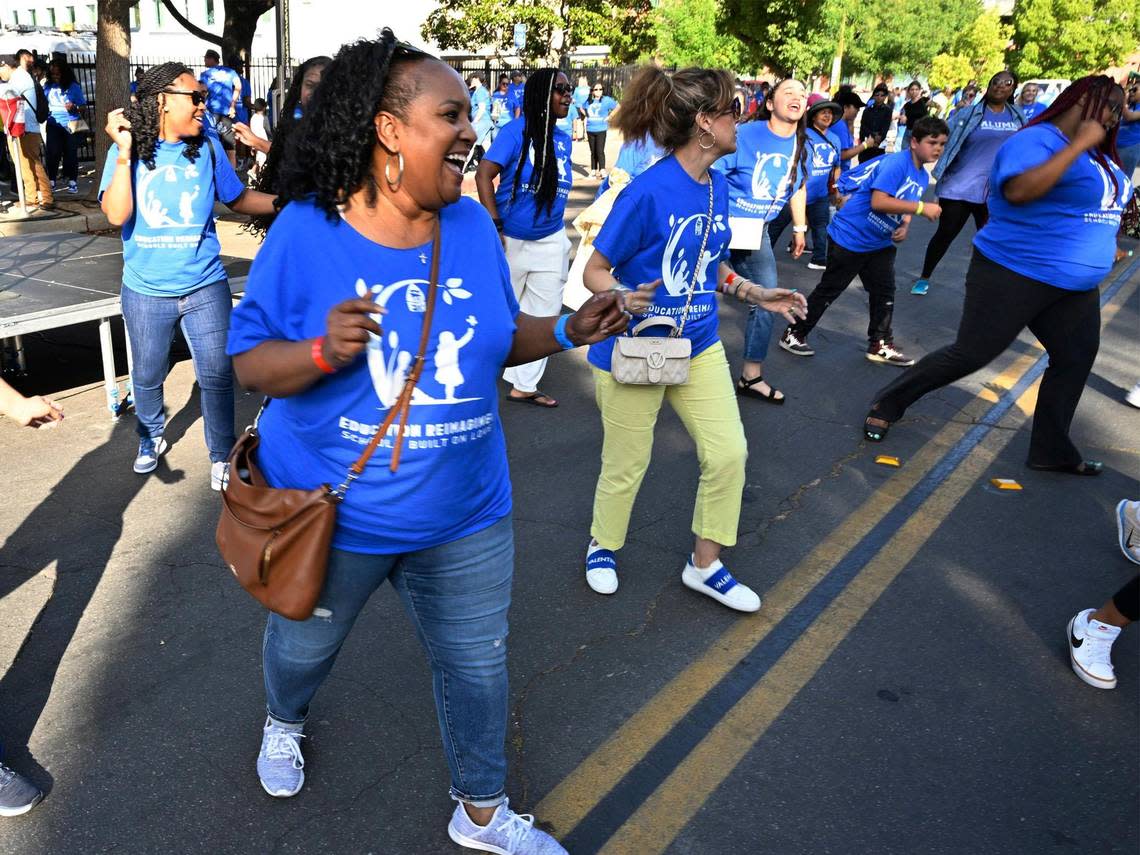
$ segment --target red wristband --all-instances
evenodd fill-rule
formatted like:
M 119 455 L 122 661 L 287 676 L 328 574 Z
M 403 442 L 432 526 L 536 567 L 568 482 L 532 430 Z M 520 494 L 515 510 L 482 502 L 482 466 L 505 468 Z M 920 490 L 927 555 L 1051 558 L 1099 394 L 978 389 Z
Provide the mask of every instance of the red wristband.
M 333 374 L 336 370 L 327 362 L 323 356 L 322 349 L 325 336 L 321 336 L 313 340 L 311 348 L 311 356 L 314 363 L 320 370 L 326 374 Z
M 739 277 L 739 275 L 734 272 L 730 272 L 726 277 L 722 290 L 722 293 L 728 294 L 728 290 Z

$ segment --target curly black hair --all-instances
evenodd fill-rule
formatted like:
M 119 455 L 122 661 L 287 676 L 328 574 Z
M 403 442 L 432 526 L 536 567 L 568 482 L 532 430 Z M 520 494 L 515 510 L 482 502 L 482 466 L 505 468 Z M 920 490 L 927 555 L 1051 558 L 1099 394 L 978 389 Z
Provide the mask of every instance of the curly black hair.
M 132 157 L 144 163 L 150 171 L 155 169 L 155 152 L 160 135 L 161 117 L 158 95 L 182 74 L 194 75 L 189 67 L 177 62 L 168 62 L 153 67 L 145 73 L 137 88 L 136 102 L 124 108 L 124 116 L 130 122 L 132 139 Z M 183 138 L 185 145 L 183 156 L 193 163 L 198 159 L 201 145 L 206 141 L 203 132 L 196 136 Z
M 371 207 L 377 200 L 377 188 L 371 174 L 373 150 L 377 145 L 374 118 L 379 111 L 386 111 L 403 118 L 419 90 L 418 76 L 407 72 L 409 67 L 433 57 L 399 42 L 389 28 L 384 28 L 378 40 L 362 40 L 342 46 L 323 74 L 321 83 L 313 96 L 306 115 L 288 142 L 280 168 L 276 205 L 281 208 L 290 201 L 311 198 L 333 223 L 339 220 L 339 209 L 362 187 L 366 189 L 366 201 Z
M 509 204 L 513 204 L 521 185 L 523 166 L 529 153 L 533 149 L 535 157 L 529 189 L 533 193 L 535 204 L 534 218 L 537 223 L 540 211 L 544 206 L 549 217 L 558 189 L 557 158 L 554 147 L 553 131 L 555 120 L 550 107 L 554 83 L 561 72 L 556 68 L 543 68 L 531 73 L 524 91 L 522 145 L 517 163 Z
M 274 127 L 274 139 L 260 172 L 254 189 L 271 194 L 277 195 L 281 169 L 289 142 L 304 117 L 296 117 L 295 113 L 299 105 L 305 76 L 313 68 L 325 68 L 333 61 L 329 56 L 317 56 L 309 59 L 299 66 L 295 72 L 281 107 L 280 113 Z M 243 228 L 263 239 L 275 216 L 253 217 Z

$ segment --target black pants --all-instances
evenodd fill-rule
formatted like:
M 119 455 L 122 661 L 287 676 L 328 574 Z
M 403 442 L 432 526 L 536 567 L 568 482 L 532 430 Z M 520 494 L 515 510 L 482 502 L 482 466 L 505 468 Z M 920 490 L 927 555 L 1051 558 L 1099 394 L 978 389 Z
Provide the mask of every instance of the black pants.
M 979 203 L 949 199 L 939 198 L 939 203 L 942 209 L 936 232 L 928 244 L 926 249 L 921 278 L 928 279 L 964 226 L 968 218 L 973 215 L 976 229 L 980 230 L 988 220 L 988 209 L 985 203 Z
M 1131 581 L 1125 584 L 1112 598 L 1114 604 L 1124 617 L 1134 622 L 1140 619 L 1140 576 L 1134 576 Z
M 910 405 L 929 392 L 944 387 L 986 366 L 1010 346 L 1027 326 L 1048 352 L 1049 363 L 1042 379 L 1034 416 L 1028 463 L 1042 465 L 1067 465 L 1081 463 L 1081 455 L 1069 437 L 1069 428 L 1099 347 L 1100 317 L 1098 289 L 1070 291 L 1029 279 L 993 262 L 975 248 L 966 278 L 963 311 L 955 343 L 929 354 L 879 392 L 871 413 L 891 423 L 900 419 Z
M 46 170 L 50 180 L 55 181 L 58 175 L 61 157 L 63 166 L 63 179 L 76 182 L 78 175 L 78 162 L 77 151 L 79 140 L 78 135 L 72 134 L 62 127 L 54 122 L 47 122 L 46 127 L 47 134 L 46 145 Z
M 591 164 L 591 170 L 604 170 L 606 166 L 605 149 L 607 131 L 599 132 L 587 132 L 587 136 L 590 150 Z
M 870 252 L 852 252 L 833 240 L 829 243 L 827 265 L 819 283 L 807 298 L 807 316 L 792 326 L 792 332 L 798 339 L 805 339 L 834 300 L 845 290 L 855 277 L 859 276 L 869 296 L 870 316 L 868 338 L 870 342 L 892 341 L 892 324 L 895 289 L 894 261 L 897 249 L 893 246 Z

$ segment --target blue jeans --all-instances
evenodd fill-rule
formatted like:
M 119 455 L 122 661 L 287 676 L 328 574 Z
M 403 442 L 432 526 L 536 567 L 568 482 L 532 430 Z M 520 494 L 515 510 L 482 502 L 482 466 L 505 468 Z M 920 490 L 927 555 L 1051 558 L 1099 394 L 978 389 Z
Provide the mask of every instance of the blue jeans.
M 169 355 L 176 325 L 180 325 L 190 350 L 201 397 L 201 406 L 207 447 L 212 462 L 226 460 L 235 442 L 234 392 L 232 366 L 226 347 L 232 302 L 228 281 L 221 280 L 179 297 L 158 297 L 143 295 L 124 286 L 121 293 L 122 310 L 130 341 L 133 365 L 131 378 L 139 437 L 160 438 L 164 431 L 163 383 L 169 371 Z
M 1132 181 L 1133 175 L 1138 165 L 1140 165 L 1140 143 L 1133 145 L 1118 149 L 1118 153 L 1121 160 L 1122 168 L 1127 178 Z
M 732 250 L 730 258 L 734 270 L 754 282 L 764 287 L 773 288 L 777 286 L 776 262 L 768 232 L 767 226 L 764 231 L 761 247 L 755 250 Z M 775 315 L 752 304 L 749 309 L 749 313 L 745 334 L 743 357 L 745 361 L 756 362 L 763 362 L 767 354 Z
M 828 242 L 827 231 L 830 221 L 829 196 L 824 196 L 806 205 L 807 222 L 812 236 L 812 244 L 811 263 L 826 267 Z M 783 230 L 793 221 L 789 203 L 768 226 L 769 239 L 773 249 L 778 243 Z
M 508 517 L 481 531 L 450 543 L 400 555 L 363 554 L 332 549 L 323 591 L 312 617 L 298 622 L 270 613 L 264 636 L 263 665 L 268 715 L 277 722 L 297 724 L 306 719 L 311 701 L 331 669 L 343 643 L 365 603 L 386 579 L 395 588 L 426 652 L 432 674 L 438 722 L 450 771 L 452 796 L 478 807 L 491 807 L 503 801 L 507 768 L 505 749 L 508 708 L 506 648 L 514 553 L 512 520 Z

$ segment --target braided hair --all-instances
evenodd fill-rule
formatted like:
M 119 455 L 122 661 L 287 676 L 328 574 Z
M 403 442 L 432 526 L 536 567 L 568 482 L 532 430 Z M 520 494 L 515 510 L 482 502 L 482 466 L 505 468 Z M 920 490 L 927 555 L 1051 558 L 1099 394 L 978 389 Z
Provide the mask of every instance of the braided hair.
M 419 90 L 417 75 L 406 72 L 405 67 L 435 58 L 399 43 L 390 28 L 384 28 L 377 40 L 361 40 L 342 46 L 326 69 L 304 117 L 285 144 L 276 187 L 278 209 L 293 200 L 312 198 L 317 207 L 323 210 L 331 223 L 339 220 L 339 210 L 360 188 L 365 188 L 365 201 L 370 207 L 377 201 L 377 186 L 372 175 L 373 151 L 377 143 L 373 117 L 383 110 L 403 118 Z
M 534 197 L 536 223 L 541 209 L 545 207 L 548 217 L 551 212 L 558 191 L 558 173 L 553 134 L 555 119 L 550 108 L 554 83 L 561 72 L 556 68 L 542 68 L 530 75 L 524 92 L 522 145 L 516 167 L 509 203 L 513 204 L 520 188 L 524 162 L 533 148 L 535 158 L 530 181 L 530 188 Z
M 1107 75 L 1089 75 L 1074 82 L 1057 96 L 1051 105 L 1028 123 L 1026 127 L 1052 121 L 1077 104 L 1085 94 L 1089 96 L 1081 113 L 1081 120 L 1092 119 L 1099 120 L 1102 110 L 1107 106 L 1114 89 L 1120 89 L 1123 95 L 1123 88 Z M 1116 164 L 1120 165 L 1120 158 L 1116 148 L 1116 142 L 1119 125 L 1119 121 L 1106 135 L 1103 141 L 1090 154 L 1107 172 L 1112 182 L 1116 195 L 1121 191 L 1114 173 L 1108 166 L 1108 158 L 1112 159 Z
M 793 157 L 792 169 L 788 178 L 790 186 L 794 187 L 801 169 L 806 177 L 808 173 L 808 151 L 806 131 L 807 127 L 807 110 L 796 124 L 795 135 L 796 139 Z M 767 109 L 767 102 L 774 99 L 775 95 L 782 85 L 792 82 L 801 82 L 793 78 L 784 78 L 772 85 L 756 113 L 750 121 L 768 121 L 773 113 Z
M 155 153 L 159 140 L 161 125 L 161 114 L 158 95 L 172 84 L 175 79 L 184 74 L 194 76 L 190 68 L 178 62 L 168 62 L 153 67 L 145 73 L 137 88 L 136 101 L 124 109 L 124 116 L 130 122 L 132 139 L 131 157 L 144 163 L 149 170 L 155 170 Z M 204 132 L 194 137 L 184 138 L 185 147 L 182 155 L 193 163 L 197 160 L 201 146 L 205 140 Z
M 303 118 L 294 115 L 300 103 L 300 98 L 306 74 L 314 68 L 326 68 L 333 60 L 326 56 L 316 56 L 307 60 L 296 70 L 284 99 L 274 130 L 274 139 L 258 177 L 255 187 L 258 191 L 276 195 L 280 172 L 289 141 Z M 273 221 L 274 216 L 259 216 L 252 219 L 242 228 L 263 238 Z

